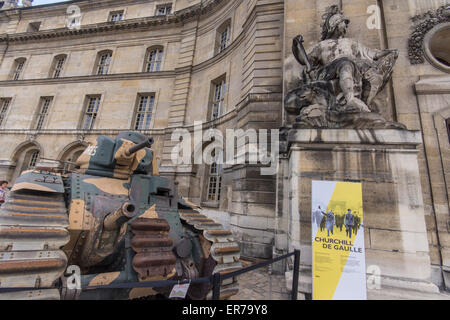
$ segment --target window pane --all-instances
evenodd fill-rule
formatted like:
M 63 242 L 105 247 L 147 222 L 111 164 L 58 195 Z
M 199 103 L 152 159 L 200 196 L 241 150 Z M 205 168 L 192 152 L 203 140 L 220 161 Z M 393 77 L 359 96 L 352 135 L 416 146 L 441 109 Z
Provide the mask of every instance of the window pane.
M 157 12 L 156 15 L 161 16 L 159 15 L 163 15 L 170 14 L 172 9 L 172 5 L 170 4 L 162 6 L 161 6 L 157 8 Z
M 212 200 L 212 201 L 216 200 L 216 187 L 217 177 L 213 176 L 211 176 L 209 180 L 208 196 L 208 200 Z
M 216 194 L 217 192 L 217 200 L 220 201 L 221 188 L 222 180 L 222 176 L 219 176 L 218 180 L 217 189 Z
M 155 99 L 154 95 L 146 95 L 144 96 L 140 96 L 138 105 L 137 109 L 135 125 L 135 130 L 142 130 L 149 129 L 151 126 L 152 114 L 154 103 L 154 99 Z
M 20 79 L 19 78 L 24 65 L 24 61 L 22 60 L 18 62 L 17 63 L 13 79 L 16 80 Z
M 27 167 L 31 168 L 34 168 L 36 165 L 37 161 L 39 157 L 39 151 L 34 151 L 36 152 L 33 152 L 30 158 L 29 166 Z
M 87 106 L 83 122 L 83 127 L 81 127 L 85 130 L 90 130 L 93 128 L 99 107 L 100 103 L 100 97 L 91 97 L 93 98 L 89 98 L 88 106 Z
M 41 104 L 40 108 L 36 125 L 36 129 L 38 130 L 42 129 L 43 126 L 46 118 L 47 117 L 49 108 L 52 98 L 44 98 L 42 99 L 41 100 Z
M 162 62 L 163 50 L 161 49 L 154 49 L 148 53 L 147 64 L 146 71 L 149 72 L 156 72 L 160 71 L 161 63 Z
M 99 59 L 98 71 L 97 74 L 99 75 L 103 75 L 108 73 L 109 68 L 112 54 L 109 52 L 101 55 Z
M 220 48 L 219 52 L 221 52 L 225 50 L 228 45 L 229 33 L 229 27 L 228 27 L 221 33 Z
M 65 61 L 65 57 L 61 57 L 63 58 L 60 58 L 56 61 L 55 68 L 53 76 L 53 78 L 59 78 L 60 75 Z
M 222 115 L 224 107 L 224 100 L 226 89 L 226 84 L 224 79 L 221 83 L 217 84 L 215 84 L 212 111 L 212 118 L 213 120 L 217 118 Z
M 111 13 L 110 14 L 110 20 L 108 20 L 114 22 L 117 21 L 121 21 L 123 17 L 123 12 L 113 12 Z
M 220 193 L 222 182 L 222 170 L 223 166 L 219 160 L 222 159 L 223 161 L 223 149 L 216 155 L 216 150 L 215 148 L 211 154 L 212 158 L 213 156 L 214 162 L 210 166 L 209 174 L 208 195 L 208 200 L 215 201 L 220 201 Z
M 1 99 L 0 119 L 0 127 L 4 123 L 11 99 Z

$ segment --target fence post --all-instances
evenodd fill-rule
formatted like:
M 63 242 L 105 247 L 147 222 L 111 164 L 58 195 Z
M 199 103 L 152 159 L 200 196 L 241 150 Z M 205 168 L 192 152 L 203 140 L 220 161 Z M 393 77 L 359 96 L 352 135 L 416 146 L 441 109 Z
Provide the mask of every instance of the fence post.
M 221 276 L 220 272 L 213 274 L 213 291 L 212 300 L 220 300 L 220 290 L 221 280 Z
M 291 300 L 297 300 L 298 292 L 299 269 L 300 261 L 300 252 L 299 250 L 295 250 L 294 253 L 294 262 L 292 290 L 291 295 Z

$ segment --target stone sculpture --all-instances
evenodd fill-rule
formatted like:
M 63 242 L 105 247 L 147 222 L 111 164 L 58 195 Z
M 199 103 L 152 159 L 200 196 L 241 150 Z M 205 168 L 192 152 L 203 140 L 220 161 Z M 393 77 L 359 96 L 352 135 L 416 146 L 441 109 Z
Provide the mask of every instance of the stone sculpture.
M 32 4 L 33 0 L 22 0 L 22 6 L 24 7 L 28 7 L 32 6 Z
M 4 10 L 6 10 L 16 8 L 18 7 L 18 0 L 5 0 L 4 2 L 3 0 L 3 5 L 1 9 Z
M 285 99 L 285 108 L 288 113 L 297 115 L 295 128 L 349 128 L 368 129 L 389 128 L 406 129 L 403 125 L 385 120 L 379 113 L 377 105 L 373 103 L 375 98 L 383 89 L 391 78 L 394 65 L 398 57 L 398 50 L 383 50 L 371 49 L 352 39 L 345 37 L 349 21 L 343 14 L 336 5 L 328 8 L 323 17 L 321 41 L 310 50 L 308 55 L 303 46 L 303 37 L 299 35 L 293 39 L 293 53 L 297 61 L 304 66 L 301 85 L 288 93 Z

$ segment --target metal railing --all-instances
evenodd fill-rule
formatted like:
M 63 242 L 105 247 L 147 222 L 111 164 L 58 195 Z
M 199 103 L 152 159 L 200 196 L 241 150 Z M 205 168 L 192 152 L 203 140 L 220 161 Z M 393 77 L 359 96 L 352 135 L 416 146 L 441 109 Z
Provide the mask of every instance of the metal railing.
M 253 265 L 234 272 L 223 275 L 216 273 L 212 275 L 213 295 L 212 300 L 220 300 L 220 287 L 222 281 L 254 270 L 262 268 L 288 258 L 294 255 L 294 263 L 293 278 L 291 296 L 291 300 L 297 300 L 299 272 L 300 254 L 300 250 L 296 250 L 292 252 L 274 259 Z
M 87 286 L 81 288 L 82 291 L 90 290 L 109 289 L 120 289 L 143 288 L 149 288 L 168 287 L 180 284 L 191 284 L 208 283 L 212 284 L 212 300 L 220 300 L 220 290 L 222 281 L 234 277 L 253 271 L 286 259 L 294 255 L 294 261 L 293 278 L 291 296 L 291 300 L 297 300 L 298 292 L 299 269 L 300 261 L 300 250 L 296 250 L 292 252 L 268 261 L 260 263 L 223 275 L 219 273 L 215 273 L 211 276 L 199 278 L 192 280 L 171 280 L 153 281 L 111 284 L 107 285 Z M 0 288 L 0 293 L 8 293 L 22 291 L 30 291 L 50 289 L 60 289 L 57 287 L 45 288 L 24 287 L 20 288 Z

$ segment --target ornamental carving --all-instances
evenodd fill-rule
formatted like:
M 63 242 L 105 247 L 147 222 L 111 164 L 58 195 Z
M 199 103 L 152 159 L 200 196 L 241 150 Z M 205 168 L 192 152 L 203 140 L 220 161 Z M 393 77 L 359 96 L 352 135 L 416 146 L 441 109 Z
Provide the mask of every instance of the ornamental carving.
M 319 128 L 392 129 L 407 129 L 401 124 L 388 121 L 381 116 L 379 108 L 374 99 L 384 88 L 391 78 L 394 66 L 398 57 L 398 50 L 394 49 L 379 50 L 370 48 L 355 40 L 346 36 L 348 25 L 350 21 L 336 5 L 328 8 L 323 17 L 321 40 L 307 52 L 303 46 L 303 37 L 299 35 L 293 39 L 293 53 L 297 62 L 304 66 L 300 86 L 289 92 L 285 98 L 285 109 L 288 114 L 297 116 L 294 128 Z
M 450 4 L 439 7 L 436 11 L 430 10 L 424 14 L 414 16 L 412 19 L 414 25 L 413 29 L 414 29 L 408 41 L 408 53 L 411 64 L 421 64 L 425 62 L 424 51 L 424 38 L 427 33 L 437 25 L 446 22 L 450 22 Z

